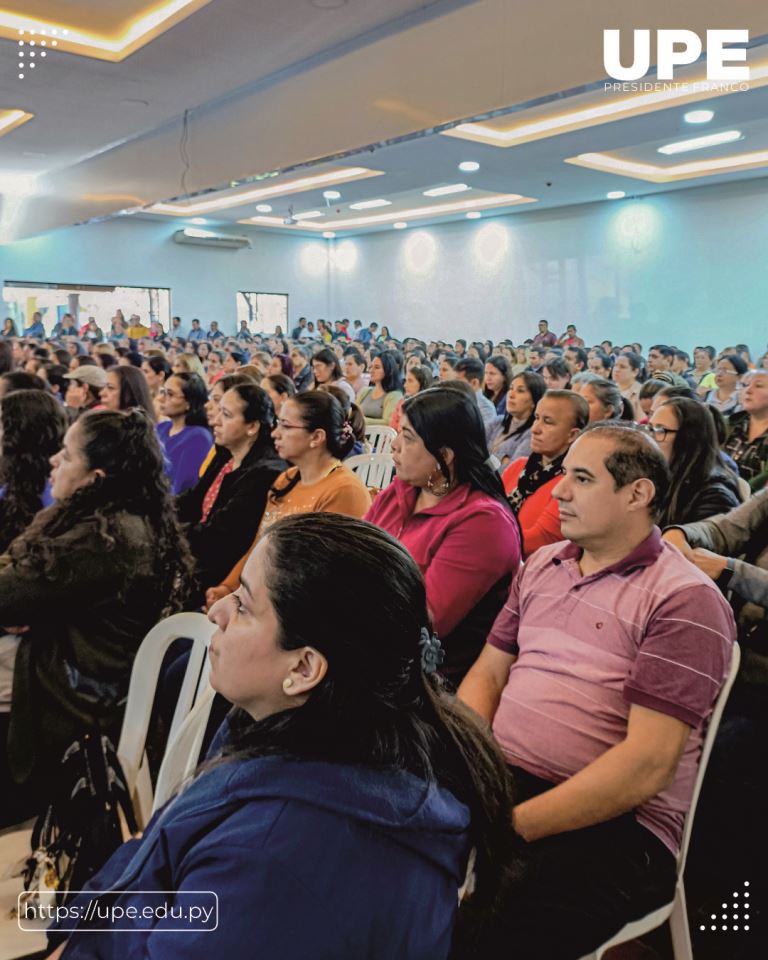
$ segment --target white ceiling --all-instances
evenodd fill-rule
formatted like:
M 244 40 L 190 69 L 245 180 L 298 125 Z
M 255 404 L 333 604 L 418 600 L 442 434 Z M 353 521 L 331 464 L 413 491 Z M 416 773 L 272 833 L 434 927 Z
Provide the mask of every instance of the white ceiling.
M 205 6 L 119 64 L 58 52 L 19 82 L 14 41 L 0 39 L 0 109 L 21 108 L 36 116 L 0 139 L 0 238 L 7 240 L 226 185 L 233 181 L 283 169 L 285 179 L 343 165 L 372 167 L 385 175 L 338 187 L 343 197 L 328 210 L 320 189 L 271 201 L 276 213 L 325 208 L 325 220 L 349 216 L 348 203 L 382 196 L 392 201 L 391 213 L 436 201 L 421 197 L 427 187 L 464 180 L 473 191 L 445 201 L 491 192 L 520 194 L 538 200 L 510 210 L 550 207 L 596 200 L 615 188 L 635 195 L 765 174 L 757 170 L 660 185 L 573 166 L 562 161 L 584 152 L 607 151 L 648 161 L 659 143 L 693 133 L 682 121 L 683 108 L 677 107 L 503 149 L 424 131 L 477 116 L 554 98 L 561 107 L 563 90 L 575 93 L 602 80 L 602 28 L 683 26 L 702 33 L 711 26 L 749 27 L 752 38 L 768 34 L 768 4 L 754 0 L 731 0 L 726 25 L 717 0 L 676 0 L 673 11 L 664 0 L 646 0 L 641 23 L 631 4 L 618 9 L 615 0 L 592 0 L 589 6 L 561 0 L 533 4 L 519 0 L 351 0 L 339 9 L 319 9 L 306 0 L 212 0 Z M 768 142 L 768 88 L 710 100 L 717 115 L 707 131 L 741 126 L 745 142 L 708 152 L 763 149 Z M 233 223 L 256 213 L 253 204 L 218 214 L 213 224 Z M 188 172 L 179 153 L 183 113 L 189 109 Z M 457 163 L 468 158 L 482 163 L 478 174 L 458 174 Z M 76 13 L 84 17 L 104 0 L 78 0 Z M 185 222 L 164 217 L 175 230 Z M 237 233 L 256 229 L 237 223 Z M 391 229 L 391 224 L 360 229 Z

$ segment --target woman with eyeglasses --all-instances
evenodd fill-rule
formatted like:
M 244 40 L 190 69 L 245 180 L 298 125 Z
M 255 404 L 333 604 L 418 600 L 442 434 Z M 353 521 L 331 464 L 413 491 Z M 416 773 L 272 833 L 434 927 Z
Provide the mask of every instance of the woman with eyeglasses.
M 695 522 L 729 511 L 741 502 L 735 475 L 724 466 L 718 455 L 719 448 L 713 418 L 706 405 L 697 400 L 681 397 L 669 397 L 657 406 L 645 428 L 655 439 L 669 465 L 671 477 L 666 506 L 658 524 L 663 527 Z
M 728 354 L 720 357 L 717 363 L 715 371 L 715 387 L 706 394 L 705 401 L 716 408 L 725 416 L 741 410 L 740 397 L 740 388 L 741 380 L 748 368 L 746 362 L 736 354 Z
M 196 374 L 180 372 L 172 375 L 161 390 L 161 413 L 169 419 L 157 425 L 157 431 L 168 465 L 172 494 L 177 495 L 197 484 L 201 465 L 209 454 L 212 441 L 205 410 L 207 392 L 204 381 Z
M 215 601 L 237 589 L 240 575 L 247 560 L 265 530 L 282 517 L 297 513 L 318 512 L 338 513 L 361 518 L 370 507 L 371 499 L 365 484 L 341 462 L 355 444 L 355 438 L 352 426 L 345 418 L 340 403 L 327 392 L 315 390 L 299 394 L 285 402 L 272 434 L 277 455 L 293 465 L 278 477 L 270 491 L 259 529 L 250 549 L 219 584 L 210 584 L 206 592 L 206 604 L 210 607 Z

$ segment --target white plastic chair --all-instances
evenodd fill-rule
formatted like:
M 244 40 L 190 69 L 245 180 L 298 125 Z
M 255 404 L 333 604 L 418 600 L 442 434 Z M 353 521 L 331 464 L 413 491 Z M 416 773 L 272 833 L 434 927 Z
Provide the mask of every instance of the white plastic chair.
M 643 917 L 627 924 L 594 952 L 584 956 L 581 960 L 599 960 L 608 949 L 647 934 L 669 919 L 674 960 L 694 960 L 687 915 L 687 911 L 683 880 L 686 859 L 698 800 L 712 749 L 724 708 L 737 674 L 740 662 L 740 647 L 735 642 L 728 675 L 716 701 L 703 744 L 690 807 L 685 821 L 680 852 L 677 859 L 677 883 L 673 900 Z
M 197 765 L 214 694 L 208 682 L 209 664 L 207 653 L 209 642 L 216 628 L 204 615 L 197 613 L 180 613 L 167 618 L 151 629 L 142 642 L 133 664 L 118 752 L 139 825 L 144 827 L 152 812 L 166 802 L 179 784 Z M 22 886 L 20 872 L 30 852 L 32 828 L 30 824 L 0 836 L 0 960 L 12 960 L 45 950 L 47 920 L 25 925 L 36 929 L 20 930 L 13 915 Z M 145 752 L 146 739 L 152 706 L 164 656 L 173 641 L 180 638 L 188 638 L 193 641 L 166 748 L 153 795 Z
M 370 453 L 375 454 L 386 454 L 390 453 L 393 440 L 397 437 L 397 433 L 393 428 L 386 426 L 367 426 L 365 432 L 365 439 L 370 449 Z
M 134 660 L 124 718 L 117 752 L 126 780 L 127 789 L 134 802 L 135 813 L 140 826 L 144 826 L 150 817 L 153 806 L 153 794 L 145 751 L 146 740 L 154 696 L 165 654 L 174 641 L 181 638 L 191 639 L 192 643 L 182 684 L 167 740 L 170 745 L 187 716 L 208 687 L 209 661 L 207 656 L 208 646 L 216 627 L 203 614 L 187 612 L 173 615 L 158 623 L 146 636 Z
M 384 489 L 391 482 L 395 469 L 395 465 L 391 455 L 382 453 L 376 454 L 363 454 L 347 458 L 343 464 L 357 474 L 364 484 L 370 488 Z

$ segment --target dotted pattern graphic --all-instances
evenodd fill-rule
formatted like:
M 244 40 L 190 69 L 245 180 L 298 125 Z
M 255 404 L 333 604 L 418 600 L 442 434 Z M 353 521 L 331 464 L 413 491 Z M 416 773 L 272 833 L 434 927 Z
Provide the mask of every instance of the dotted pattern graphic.
M 59 46 L 59 37 L 68 36 L 69 30 L 45 29 L 36 30 L 32 29 L 25 30 L 21 29 L 17 32 L 19 36 L 18 45 L 18 79 L 24 80 L 29 70 L 33 70 L 52 51 Z
M 699 926 L 699 931 L 715 931 L 719 929 L 722 931 L 749 932 L 750 928 L 749 924 L 750 916 L 749 911 L 750 905 L 749 901 L 750 893 L 748 889 L 750 885 L 749 881 L 744 881 L 743 887 L 745 888 L 741 893 L 741 901 L 739 901 L 740 895 L 739 891 L 733 891 L 730 918 L 728 912 L 729 908 L 727 903 L 722 903 L 721 908 L 723 912 L 719 917 L 714 913 L 710 914 L 711 925 L 703 924 Z

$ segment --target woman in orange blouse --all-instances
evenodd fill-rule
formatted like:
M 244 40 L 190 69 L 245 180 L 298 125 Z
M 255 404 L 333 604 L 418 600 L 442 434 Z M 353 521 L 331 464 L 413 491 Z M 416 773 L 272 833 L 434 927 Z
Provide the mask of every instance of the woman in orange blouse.
M 503 484 L 520 525 L 523 537 L 523 553 L 526 558 L 542 545 L 561 541 L 559 506 L 551 494 L 562 476 L 562 463 L 571 444 L 588 422 L 589 410 L 587 403 L 582 397 L 568 390 L 553 390 L 546 392 L 537 404 L 531 431 L 531 455 L 527 458 L 520 458 L 512 462 L 502 475 Z
M 221 583 L 206 589 L 206 604 L 210 607 L 215 601 L 237 589 L 241 572 L 247 559 L 264 530 L 282 517 L 292 514 L 315 512 L 331 512 L 361 518 L 371 505 L 370 495 L 361 480 L 341 462 L 356 440 L 338 401 L 325 391 L 309 391 L 297 395 L 284 403 L 273 434 L 275 449 L 279 456 L 294 465 L 278 477 L 268 496 L 261 523 L 251 548 Z

